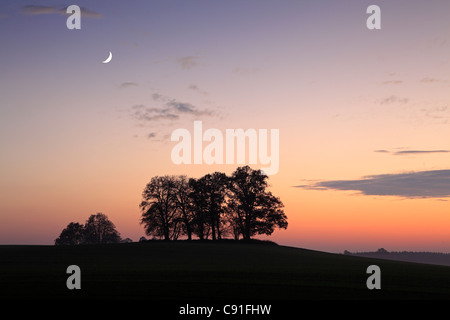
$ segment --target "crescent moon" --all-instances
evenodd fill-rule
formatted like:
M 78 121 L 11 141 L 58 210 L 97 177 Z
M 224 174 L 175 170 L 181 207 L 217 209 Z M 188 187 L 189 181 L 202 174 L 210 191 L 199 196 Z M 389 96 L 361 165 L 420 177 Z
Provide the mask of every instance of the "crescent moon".
M 101 62 L 104 63 L 105 63 L 105 64 L 110 62 L 112 58 L 112 52 L 109 52 L 109 55 L 107 59 Z

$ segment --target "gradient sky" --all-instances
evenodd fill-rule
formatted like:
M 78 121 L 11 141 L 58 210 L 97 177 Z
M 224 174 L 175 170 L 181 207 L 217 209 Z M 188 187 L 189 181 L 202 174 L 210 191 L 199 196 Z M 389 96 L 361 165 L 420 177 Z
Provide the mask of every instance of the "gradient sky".
M 202 120 L 204 129 L 280 129 L 280 170 L 270 178 L 271 191 L 283 201 L 289 224 L 289 229 L 275 232 L 271 239 L 283 244 L 333 252 L 375 250 L 450 251 L 450 11 L 450 2 L 446 0 L 344 1 L 267 1 L 162 0 L 156 1 L 1 1 L 0 9 L 0 244 L 52 244 L 64 227 L 71 221 L 83 223 L 92 213 L 103 212 L 114 222 L 121 235 L 137 241 L 145 232 L 139 223 L 141 194 L 147 182 L 155 175 L 182 174 L 198 177 L 216 170 L 230 174 L 238 165 L 176 165 L 172 163 L 170 133 L 177 128 L 193 129 L 193 120 Z M 81 30 L 68 30 L 63 9 L 72 3 L 82 7 Z M 366 8 L 373 3 L 381 7 L 381 30 L 368 30 Z M 111 50 L 113 57 L 109 64 L 102 63 Z M 172 106 L 184 106 L 184 112 Z

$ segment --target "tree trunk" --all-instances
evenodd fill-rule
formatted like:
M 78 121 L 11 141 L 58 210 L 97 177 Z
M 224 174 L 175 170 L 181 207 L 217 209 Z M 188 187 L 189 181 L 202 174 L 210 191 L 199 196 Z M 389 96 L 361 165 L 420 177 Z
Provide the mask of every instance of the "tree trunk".
M 212 239 L 214 241 L 216 240 L 215 225 L 215 223 L 213 219 L 212 219 L 211 223 Z
M 203 221 L 199 221 L 201 222 L 198 225 L 198 234 L 199 240 L 204 240 L 204 236 Z
M 190 224 L 186 224 L 186 230 L 189 242 L 191 239 L 192 241 L 192 232 L 189 225 Z
M 220 216 L 219 219 L 215 222 L 217 222 L 217 236 L 218 240 L 221 240 L 221 236 L 220 223 Z
M 251 231 L 251 222 L 250 215 L 248 214 L 246 214 L 246 216 L 244 224 L 244 230 L 243 239 L 246 240 L 250 240 L 251 236 L 250 237 Z

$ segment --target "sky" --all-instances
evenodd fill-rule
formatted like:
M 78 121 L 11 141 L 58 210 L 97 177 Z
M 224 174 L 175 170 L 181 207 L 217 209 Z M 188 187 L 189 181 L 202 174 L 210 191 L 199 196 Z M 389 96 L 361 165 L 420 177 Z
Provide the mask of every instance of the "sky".
M 174 164 L 170 154 L 177 142 L 171 140 L 171 133 L 180 127 L 194 134 L 194 121 L 202 121 L 203 130 L 252 129 L 279 130 L 279 171 L 269 176 L 270 190 L 284 203 L 289 225 L 287 230 L 278 230 L 269 238 L 280 244 L 332 252 L 377 250 L 382 247 L 390 251 L 450 251 L 450 19 L 450 4 L 447 0 L 343 1 L 262 0 L 236 1 L 202 0 L 126 1 L 6 1 L 0 4 L 0 244 L 52 244 L 69 221 L 84 223 L 91 213 L 104 212 L 123 236 L 137 241 L 144 233 L 139 208 L 143 189 L 153 176 L 185 174 L 193 178 L 217 171 L 231 174 L 240 164 Z M 81 8 L 81 29 L 68 29 L 66 7 L 74 3 Z M 379 5 L 381 29 L 369 29 L 366 24 L 372 13 L 365 12 L 370 5 Z M 102 64 L 111 51 L 112 61 Z

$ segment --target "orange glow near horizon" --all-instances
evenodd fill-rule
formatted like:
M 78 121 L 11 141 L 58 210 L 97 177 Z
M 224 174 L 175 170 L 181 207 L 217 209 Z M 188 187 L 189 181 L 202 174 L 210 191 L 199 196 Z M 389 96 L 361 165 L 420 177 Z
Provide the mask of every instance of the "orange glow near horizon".
M 83 20 L 83 29 L 69 31 L 60 15 L 27 8 L 36 14 L 24 14 L 23 3 L 0 5 L 2 71 L 0 77 L 0 244 L 53 244 L 63 228 L 72 221 L 84 223 L 91 214 L 102 212 L 115 224 L 122 237 L 138 241 L 144 234 L 143 226 L 139 224 L 141 192 L 153 176 L 184 175 L 197 178 L 215 171 L 231 174 L 240 164 L 218 165 L 175 165 L 171 158 L 171 132 L 180 128 L 193 132 L 194 121 L 202 121 L 203 129 L 256 129 L 279 130 L 279 172 L 269 177 L 270 191 L 284 203 L 289 225 L 287 230 L 277 230 L 269 238 L 281 244 L 333 252 L 377 250 L 375 249 L 450 252 L 449 179 L 423 185 L 414 180 L 420 196 L 399 197 L 395 190 L 397 181 L 388 185 L 385 195 L 364 195 L 360 189 L 323 187 L 320 182 L 358 181 L 376 176 L 450 170 L 450 59 L 449 23 L 450 1 L 431 6 L 425 1 L 379 1 L 383 11 L 382 30 L 368 30 L 365 22 L 367 6 L 357 1 L 344 2 L 332 1 L 317 2 L 291 1 L 281 6 L 275 1 L 230 1 L 225 4 L 206 1 L 196 10 L 183 1 L 177 2 L 178 11 L 165 2 L 138 1 L 132 6 L 116 1 L 107 6 L 97 2 L 79 0 L 91 11 L 100 14 Z M 114 57 L 109 64 L 100 63 L 111 51 Z

